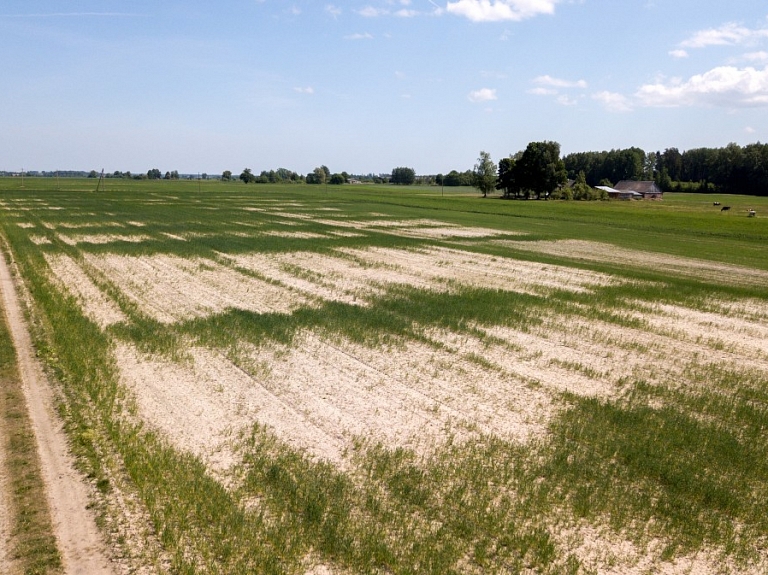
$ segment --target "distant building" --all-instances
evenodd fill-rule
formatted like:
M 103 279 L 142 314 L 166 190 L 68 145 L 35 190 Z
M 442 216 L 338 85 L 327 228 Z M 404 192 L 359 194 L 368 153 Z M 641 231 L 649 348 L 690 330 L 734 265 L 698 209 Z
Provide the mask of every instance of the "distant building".
M 640 199 L 644 199 L 641 193 L 630 190 L 626 190 L 622 191 L 608 186 L 596 186 L 596 188 L 605 191 L 608 195 L 609 199 L 629 200 Z
M 617 183 L 614 187 L 615 190 L 619 192 L 633 192 L 639 195 L 639 199 L 663 199 L 663 192 L 654 181 L 634 181 L 624 180 Z M 625 200 L 630 198 L 621 198 Z

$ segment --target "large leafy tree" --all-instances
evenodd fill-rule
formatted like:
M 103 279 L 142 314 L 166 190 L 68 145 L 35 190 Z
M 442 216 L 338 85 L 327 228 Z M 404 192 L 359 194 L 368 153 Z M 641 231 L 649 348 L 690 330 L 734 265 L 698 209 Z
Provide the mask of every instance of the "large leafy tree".
M 560 156 L 560 143 L 550 141 L 530 142 L 526 149 L 516 163 L 514 168 L 515 182 L 522 190 L 535 194 L 537 199 L 546 198 L 560 186 L 567 182 L 567 174 L 564 163 Z
M 390 182 L 394 184 L 405 185 L 412 185 L 415 181 L 416 174 L 414 168 L 404 167 L 398 167 L 393 169 L 391 175 Z
M 506 199 L 517 195 L 519 188 L 515 179 L 515 172 L 516 158 L 512 156 L 499 160 L 498 169 L 498 176 L 496 188 L 503 191 L 503 195 Z
M 474 167 L 473 174 L 473 186 L 479 190 L 483 195 L 483 197 L 487 197 L 487 194 L 495 189 L 497 178 L 497 165 L 492 161 L 489 152 L 481 151 L 477 162 Z
M 245 168 L 238 178 L 247 184 L 251 183 L 256 181 L 256 176 L 252 172 L 251 168 Z

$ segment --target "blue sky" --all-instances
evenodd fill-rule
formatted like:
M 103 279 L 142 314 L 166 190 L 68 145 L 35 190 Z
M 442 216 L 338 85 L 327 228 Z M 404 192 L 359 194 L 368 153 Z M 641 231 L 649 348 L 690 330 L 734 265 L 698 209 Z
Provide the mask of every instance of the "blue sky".
M 496 160 L 525 148 L 529 141 L 555 140 L 565 153 L 637 146 L 649 151 L 744 144 L 768 140 L 768 5 L 762 0 L 339 0 L 104 1 L 3 0 L 0 15 L 0 170 L 99 169 L 144 172 L 151 168 L 191 173 L 287 168 L 304 174 L 324 163 L 334 172 L 379 173 L 404 165 L 424 174 L 471 169 L 482 149 Z

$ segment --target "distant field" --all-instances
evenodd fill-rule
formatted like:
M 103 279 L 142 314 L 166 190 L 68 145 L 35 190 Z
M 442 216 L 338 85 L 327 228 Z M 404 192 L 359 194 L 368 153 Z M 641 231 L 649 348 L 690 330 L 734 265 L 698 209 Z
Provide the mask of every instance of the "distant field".
M 761 573 L 768 571 L 768 298 L 768 198 L 670 194 L 661 202 L 548 202 L 481 199 L 474 190 L 435 187 L 258 185 L 212 181 L 146 182 L 107 180 L 104 192 L 91 180 L 15 179 L 0 179 L 0 226 L 32 300 L 36 343 L 62 387 L 69 437 L 95 487 L 105 530 L 125 566 L 174 573 L 673 573 L 700 572 Z M 732 208 L 721 214 L 715 200 Z

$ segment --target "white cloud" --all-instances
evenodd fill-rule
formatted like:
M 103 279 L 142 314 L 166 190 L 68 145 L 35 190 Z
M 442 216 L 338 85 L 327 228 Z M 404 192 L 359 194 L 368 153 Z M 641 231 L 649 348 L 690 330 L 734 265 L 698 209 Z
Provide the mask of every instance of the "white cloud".
M 756 133 L 756 131 L 753 127 L 749 126 L 747 126 L 744 131 L 748 134 L 752 134 Z
M 329 4 L 325 6 L 325 11 L 332 15 L 335 19 L 336 18 L 342 14 L 342 10 L 340 7 L 330 4 Z
M 554 14 L 555 6 L 560 0 L 459 0 L 455 2 L 448 2 L 446 8 L 449 13 L 465 17 L 475 22 L 514 21 L 518 21 L 544 14 Z
M 542 86 L 547 86 L 555 88 L 587 88 L 587 82 L 583 80 L 571 81 L 557 78 L 547 75 L 539 76 L 533 79 L 533 83 Z
M 294 88 L 295 92 L 303 94 L 310 94 L 308 95 L 314 94 L 314 88 L 310 87 L 298 87 Z
M 592 95 L 592 98 L 602 103 L 609 111 L 616 112 L 627 112 L 632 111 L 633 108 L 631 103 L 627 97 L 621 94 L 607 91 L 602 91 Z
M 357 33 L 353 34 L 344 36 L 344 39 L 349 40 L 368 40 L 373 39 L 373 36 L 369 33 Z
M 415 10 L 406 9 L 402 9 L 395 12 L 395 16 L 399 17 L 408 18 L 418 16 L 419 12 Z
M 387 15 L 389 12 L 385 9 L 379 9 L 371 6 L 367 6 L 361 9 L 356 12 L 363 17 L 372 17 L 370 18 L 377 17 Z
M 468 98 L 471 102 L 476 103 L 484 102 L 488 101 L 497 100 L 497 93 L 496 89 L 483 88 L 469 93 Z
M 560 92 L 552 88 L 541 87 L 537 87 L 532 89 L 527 92 L 534 95 L 548 96 L 552 95 L 556 95 Z
M 754 52 L 748 53 L 744 55 L 744 59 L 748 61 L 755 61 L 759 62 L 768 61 L 768 52 L 764 51 Z
M 763 38 L 768 38 L 768 28 L 758 29 L 751 29 L 732 23 L 728 23 L 718 28 L 705 30 L 697 32 L 691 37 L 679 45 L 684 48 L 702 48 L 710 46 L 717 46 L 745 44 Z
M 680 59 L 689 57 L 689 55 L 687 51 L 683 49 L 676 49 L 669 52 L 669 53 L 672 57 Z
M 653 107 L 670 107 L 700 105 L 720 106 L 730 108 L 764 106 L 768 107 L 768 66 L 761 70 L 750 67 L 742 69 L 731 66 L 721 66 L 713 69 L 703 74 L 692 76 L 689 80 L 680 82 L 648 84 L 641 87 L 635 95 L 642 105 Z
M 577 104 L 577 100 L 573 99 L 566 95 L 562 95 L 558 97 L 556 101 L 560 104 L 566 106 L 573 106 Z

